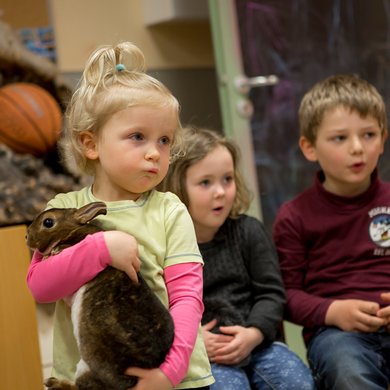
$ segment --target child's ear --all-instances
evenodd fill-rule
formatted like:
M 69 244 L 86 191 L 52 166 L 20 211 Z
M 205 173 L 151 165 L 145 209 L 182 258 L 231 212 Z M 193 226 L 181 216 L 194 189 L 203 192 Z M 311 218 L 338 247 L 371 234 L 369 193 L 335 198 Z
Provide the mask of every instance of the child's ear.
M 382 154 L 384 151 L 384 145 L 388 137 L 388 133 L 387 129 L 385 129 L 382 134 L 382 149 L 380 154 Z
M 306 159 L 310 161 L 315 162 L 317 161 L 316 151 L 315 147 L 306 137 L 302 136 L 301 136 L 299 140 L 299 145 L 302 152 Z
M 388 137 L 388 131 L 386 128 L 383 132 L 382 136 L 383 142 L 384 143 L 385 143 Z
M 91 160 L 94 160 L 98 158 L 97 142 L 96 141 L 95 137 L 96 137 L 92 132 L 88 131 L 84 131 L 80 133 L 79 138 L 80 144 L 82 145 L 85 157 L 86 157 Z

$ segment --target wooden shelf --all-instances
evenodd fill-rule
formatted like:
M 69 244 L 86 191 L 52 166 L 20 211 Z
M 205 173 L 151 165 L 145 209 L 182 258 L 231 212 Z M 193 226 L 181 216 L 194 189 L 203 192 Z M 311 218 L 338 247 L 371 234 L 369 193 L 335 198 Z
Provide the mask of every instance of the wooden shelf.
M 26 284 L 26 276 L 30 258 L 30 253 L 25 243 L 26 226 L 22 225 L 0 228 L 0 273 L 1 277 L 0 288 L 0 389 L 20 389 L 39 390 L 43 389 L 43 383 L 35 303 Z

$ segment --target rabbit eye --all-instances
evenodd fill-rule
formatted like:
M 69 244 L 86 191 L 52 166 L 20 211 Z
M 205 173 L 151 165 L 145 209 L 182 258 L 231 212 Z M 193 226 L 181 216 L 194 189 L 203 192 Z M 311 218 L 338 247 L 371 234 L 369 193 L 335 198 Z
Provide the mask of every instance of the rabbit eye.
M 50 228 L 54 226 L 54 220 L 51 218 L 47 218 L 43 220 L 43 226 L 47 228 Z

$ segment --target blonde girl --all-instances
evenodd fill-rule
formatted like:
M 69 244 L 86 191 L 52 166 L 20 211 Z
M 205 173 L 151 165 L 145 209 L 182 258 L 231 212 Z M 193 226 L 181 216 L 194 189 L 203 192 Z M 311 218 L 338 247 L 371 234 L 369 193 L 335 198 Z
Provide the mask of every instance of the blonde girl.
M 159 192 L 154 189 L 165 177 L 170 163 L 180 154 L 181 130 L 179 119 L 179 105 L 176 99 L 162 83 L 146 74 L 144 57 L 139 48 L 127 41 L 114 46 L 104 46 L 97 49 L 89 58 L 79 85 L 70 102 L 67 112 L 67 125 L 61 145 L 65 161 L 72 162 L 83 172 L 92 175 L 92 184 L 78 191 L 58 195 L 48 203 L 48 207 L 80 207 L 93 201 L 104 201 L 108 209 L 107 215 L 99 217 L 106 231 L 89 236 L 80 243 L 42 261 L 42 256 L 35 252 L 28 274 L 28 285 L 37 301 L 42 302 L 57 301 L 54 329 L 53 375 L 73 382 L 76 375 L 76 365 L 80 357 L 72 330 L 68 298 L 84 284 L 109 265 L 125 271 L 134 280 L 139 269 L 148 283 L 169 309 L 174 321 L 175 333 L 173 345 L 164 362 L 159 368 L 146 370 L 131 366 L 125 373 L 139 377 L 135 390 L 207 388 L 213 381 L 201 333 L 200 322 L 202 311 L 202 259 L 198 249 L 192 221 L 185 207 L 176 196 Z

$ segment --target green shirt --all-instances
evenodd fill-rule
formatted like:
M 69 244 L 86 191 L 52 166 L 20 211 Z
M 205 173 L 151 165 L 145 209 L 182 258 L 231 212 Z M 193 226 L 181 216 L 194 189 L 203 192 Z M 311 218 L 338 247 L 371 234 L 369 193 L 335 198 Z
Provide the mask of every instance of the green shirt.
M 163 275 L 164 268 L 171 265 L 190 262 L 203 263 L 197 244 L 192 220 L 184 204 L 173 193 L 162 193 L 154 190 L 143 195 L 136 201 L 125 201 L 105 202 L 108 210 L 107 215 L 97 217 L 105 230 L 118 230 L 126 232 L 134 236 L 139 246 L 139 253 L 142 264 L 141 273 L 149 285 L 168 308 L 168 297 Z M 56 305 L 54 324 L 53 363 L 53 376 L 74 381 L 76 366 L 80 358 L 75 338 L 74 338 L 69 306 L 61 299 Z M 185 379 L 174 388 L 178 389 L 204 387 L 214 382 L 203 340 L 200 325 L 198 335 Z M 100 201 L 93 196 L 90 186 L 82 190 L 58 195 L 48 203 L 48 208 L 78 208 L 91 202 Z

